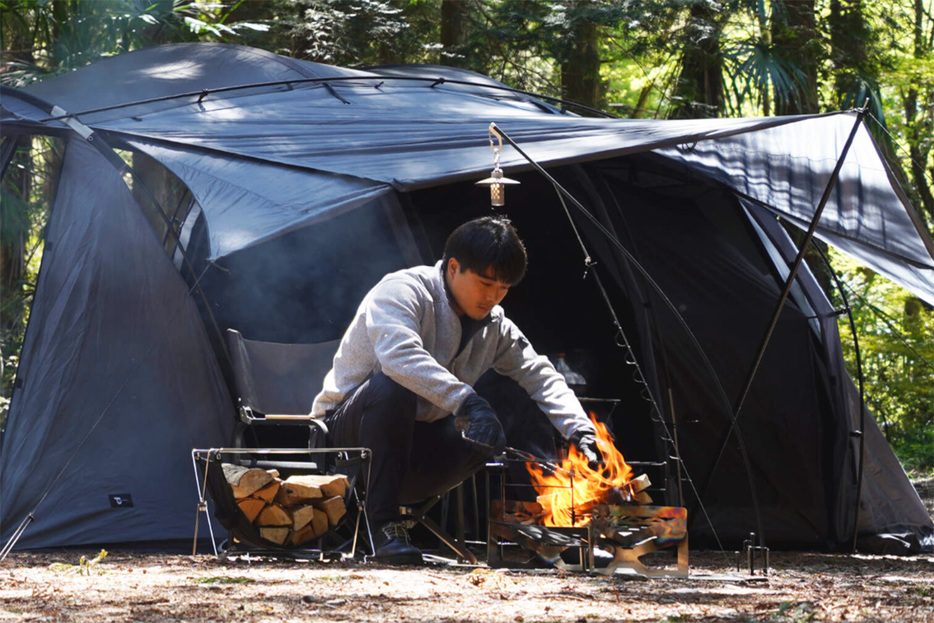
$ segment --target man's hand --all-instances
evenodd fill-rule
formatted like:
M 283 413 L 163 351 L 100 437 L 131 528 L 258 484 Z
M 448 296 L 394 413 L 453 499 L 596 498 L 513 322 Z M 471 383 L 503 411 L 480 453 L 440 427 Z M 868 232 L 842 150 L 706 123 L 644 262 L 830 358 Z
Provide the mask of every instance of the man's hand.
M 594 434 L 588 431 L 581 430 L 575 433 L 571 436 L 570 441 L 587 460 L 589 468 L 595 471 L 600 470 L 603 466 L 602 456 L 598 448 Z
M 477 394 L 473 394 L 464 401 L 455 415 L 455 428 L 460 431 L 464 439 L 480 449 L 494 455 L 502 453 L 506 445 L 506 441 L 502 426 L 488 402 Z

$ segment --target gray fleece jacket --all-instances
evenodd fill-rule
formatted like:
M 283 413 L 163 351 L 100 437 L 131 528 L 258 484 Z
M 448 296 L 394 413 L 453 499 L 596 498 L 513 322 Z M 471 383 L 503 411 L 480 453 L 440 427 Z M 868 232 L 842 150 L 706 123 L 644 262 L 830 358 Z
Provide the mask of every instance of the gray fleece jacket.
M 435 421 L 455 412 L 467 397 L 474 393 L 473 384 L 490 368 L 517 381 L 538 405 L 562 435 L 569 437 L 579 430 L 593 431 L 593 426 L 573 393 L 548 359 L 537 354 L 517 326 L 505 316 L 502 307 L 496 306 L 459 353 L 462 325 L 452 306 L 444 282 L 439 261 L 436 265 L 405 269 L 387 275 L 365 296 L 343 338 L 319 394 L 315 398 L 311 415 L 318 419 L 341 403 L 345 396 L 374 373 L 380 371 L 418 396 L 416 420 Z

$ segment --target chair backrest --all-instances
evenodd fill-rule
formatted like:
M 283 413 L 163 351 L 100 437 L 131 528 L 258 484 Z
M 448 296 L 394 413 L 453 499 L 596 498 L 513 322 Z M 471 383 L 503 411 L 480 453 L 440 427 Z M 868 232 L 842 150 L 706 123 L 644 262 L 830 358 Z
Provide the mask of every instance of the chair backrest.
M 320 391 L 324 377 L 330 369 L 340 340 L 311 344 L 293 344 L 257 341 L 246 339 L 237 330 L 229 329 L 227 335 L 237 390 L 244 405 L 262 414 L 309 414 L 316 393 Z

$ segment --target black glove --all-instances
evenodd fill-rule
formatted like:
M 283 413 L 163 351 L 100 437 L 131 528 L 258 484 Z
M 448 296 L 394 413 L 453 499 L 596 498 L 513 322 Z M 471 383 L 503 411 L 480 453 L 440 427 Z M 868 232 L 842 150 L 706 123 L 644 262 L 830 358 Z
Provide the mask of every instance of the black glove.
M 500 454 L 505 450 L 506 440 L 502 426 L 493 410 L 487 401 L 478 395 L 473 394 L 464 401 L 455 415 L 454 424 L 456 429 L 461 432 L 463 438 L 479 449 L 488 452 L 492 455 Z
M 600 470 L 603 466 L 603 461 L 602 456 L 598 448 L 594 434 L 588 431 L 580 430 L 575 433 L 571 436 L 570 441 L 587 460 L 589 468 L 595 471 Z

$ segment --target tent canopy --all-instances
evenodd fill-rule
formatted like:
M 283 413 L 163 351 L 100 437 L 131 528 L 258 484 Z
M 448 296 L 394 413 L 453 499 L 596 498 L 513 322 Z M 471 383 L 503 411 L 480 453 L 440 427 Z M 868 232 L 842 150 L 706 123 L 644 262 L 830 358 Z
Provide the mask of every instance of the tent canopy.
M 777 118 L 658 121 L 583 118 L 558 112 L 525 95 L 498 88 L 495 82 L 457 69 L 433 68 L 407 72 L 397 68 L 356 71 L 288 59 L 258 50 L 221 44 L 179 44 L 118 55 L 81 70 L 30 87 L 24 92 L 58 106 L 57 116 L 75 114 L 82 124 L 162 160 L 186 183 L 208 215 L 212 258 L 218 258 L 322 217 L 331 210 L 347 210 L 393 189 L 409 190 L 483 176 L 492 167 L 487 130 L 493 121 L 538 162 L 546 167 L 653 150 L 718 180 L 804 229 L 813 216 L 855 120 L 855 113 Z M 865 126 L 860 128 L 818 225 L 817 236 L 934 304 L 934 245 L 886 166 Z M 5 123 L 48 119 L 50 114 L 5 97 Z M 506 145 L 500 162 L 507 171 L 527 170 L 530 164 Z

